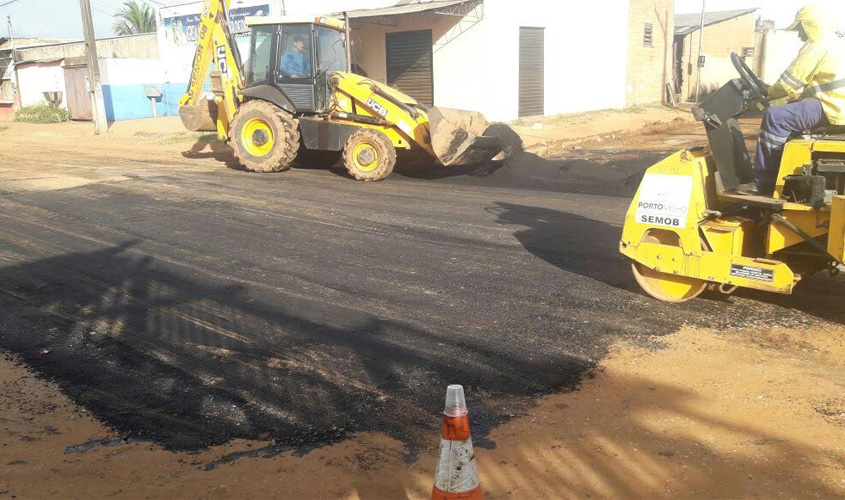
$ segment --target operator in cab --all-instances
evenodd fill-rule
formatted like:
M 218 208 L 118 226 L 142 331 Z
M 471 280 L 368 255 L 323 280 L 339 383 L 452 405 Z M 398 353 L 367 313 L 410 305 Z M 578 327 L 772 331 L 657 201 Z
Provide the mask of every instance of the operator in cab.
M 835 17 L 818 5 L 809 4 L 798 11 L 794 23 L 786 29 L 796 31 L 804 44 L 796 58 L 773 86 L 767 88 L 768 97 L 773 100 L 788 98 L 788 104 L 768 108 L 764 113 L 757 148 L 753 171 L 753 182 L 738 186 L 736 190 L 740 194 L 770 196 L 774 190 L 785 145 L 793 134 L 828 125 L 845 126 L 845 39 L 837 32 L 834 23 Z
M 280 65 L 284 77 L 297 78 L 309 77 L 311 73 L 311 66 L 308 52 L 306 50 L 306 44 L 305 37 L 298 35 L 294 37 L 292 47 L 282 56 Z

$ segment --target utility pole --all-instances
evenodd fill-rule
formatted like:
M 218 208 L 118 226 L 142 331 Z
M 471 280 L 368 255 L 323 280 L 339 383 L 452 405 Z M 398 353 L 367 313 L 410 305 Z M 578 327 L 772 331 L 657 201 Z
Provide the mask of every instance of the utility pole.
M 697 65 L 697 69 L 696 98 L 695 100 L 697 104 L 699 101 L 701 86 L 701 76 L 705 62 L 702 60 L 703 54 L 703 46 L 705 22 L 706 4 L 706 0 L 702 0 L 702 11 L 700 24 L 699 47 Z
M 7 15 L 7 25 L 10 43 L 10 59 L 8 67 L 13 76 L 12 91 L 13 109 L 18 109 L 22 106 L 19 97 L 19 91 L 18 76 L 16 66 L 16 53 L 12 27 L 11 16 Z
M 14 54 L 15 45 L 14 40 L 12 26 L 11 17 L 9 14 L 7 17 L 7 25 L 9 37 L 10 44 L 10 48 L 13 52 L 11 53 Z
M 98 61 L 90 0 L 80 0 L 82 16 L 85 48 L 88 70 L 88 90 L 91 98 L 93 119 L 96 134 L 102 134 L 108 132 L 108 126 L 103 95 Z

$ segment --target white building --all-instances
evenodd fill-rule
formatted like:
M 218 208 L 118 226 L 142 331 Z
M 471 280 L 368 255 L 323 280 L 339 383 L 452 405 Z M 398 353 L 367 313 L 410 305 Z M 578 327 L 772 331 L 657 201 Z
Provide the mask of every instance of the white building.
M 652 4 L 654 0 L 594 0 L 590 2 L 550 2 L 542 0 L 440 0 L 425 2 L 378 0 L 325 0 L 321 1 L 285 0 L 283 9 L 281 0 L 232 0 L 231 11 L 236 30 L 246 15 L 326 15 L 348 9 L 351 21 L 354 62 L 370 77 L 397 87 L 412 96 L 429 104 L 482 111 L 490 120 L 508 121 L 524 116 L 550 115 L 610 108 L 621 108 L 627 104 L 629 39 L 642 37 L 642 33 L 629 33 L 632 4 Z M 188 82 L 202 1 L 158 8 L 158 39 L 165 80 L 162 85 L 166 94 L 184 93 Z M 659 90 L 664 85 L 659 76 L 654 84 Z M 239 43 L 244 56 L 248 45 Z M 175 107 L 167 110 L 171 115 L 179 112 Z M 169 103 L 178 100 L 171 96 L 165 98 Z

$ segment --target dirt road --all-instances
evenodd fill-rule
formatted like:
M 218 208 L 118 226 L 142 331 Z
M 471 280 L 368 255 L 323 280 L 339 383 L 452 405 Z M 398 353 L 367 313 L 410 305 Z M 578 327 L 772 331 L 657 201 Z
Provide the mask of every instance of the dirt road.
M 792 298 L 746 292 L 728 300 L 702 299 L 679 306 L 662 305 L 640 294 L 616 248 L 622 218 L 644 168 L 670 151 L 702 138 L 695 125 L 678 125 L 561 148 L 554 159 L 527 154 L 508 164 L 463 171 L 436 170 L 419 178 L 400 173 L 379 184 L 354 183 L 335 170 L 299 169 L 276 175 L 252 175 L 236 169 L 226 148 L 214 142 L 139 138 L 80 138 L 59 128 L 48 136 L 10 129 L 0 135 L 0 348 L 10 356 L 2 362 L 3 456 L 0 495 L 34 496 L 174 495 L 197 496 L 427 496 L 444 386 L 452 382 L 466 385 L 483 482 L 491 496 L 545 494 L 618 496 L 845 495 L 843 400 L 844 280 L 819 276 L 804 284 Z

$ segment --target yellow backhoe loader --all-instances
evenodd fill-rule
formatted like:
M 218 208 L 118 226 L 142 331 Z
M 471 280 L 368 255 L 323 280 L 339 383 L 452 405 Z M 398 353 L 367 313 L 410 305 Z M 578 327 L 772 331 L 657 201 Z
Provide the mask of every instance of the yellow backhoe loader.
M 739 184 L 751 181 L 751 161 L 737 117 L 752 107 L 762 108 L 768 105 L 763 84 L 736 53 L 731 59 L 741 77 L 727 83 L 693 110 L 694 116 L 703 123 L 707 133 L 709 145 L 683 150 L 649 168 L 640 185 L 627 214 L 620 243 L 620 252 L 632 260 L 633 275 L 648 295 L 667 302 L 683 302 L 698 296 L 709 287 L 728 295 L 740 287 L 790 294 L 802 278 L 823 270 L 837 275 L 845 254 L 845 127 L 813 130 L 793 138 L 786 144 L 775 193 L 770 197 L 740 195 L 732 192 Z
M 188 89 L 180 101 L 180 115 L 186 128 L 193 131 L 216 131 L 220 139 L 229 143 L 241 164 L 249 170 L 260 172 L 280 171 L 289 168 L 300 149 L 342 152 L 344 164 L 354 179 L 377 182 L 391 174 L 396 162 L 396 148 L 410 150 L 433 162 L 435 158 L 446 166 L 486 162 L 514 146 L 515 134 L 501 124 L 489 124 L 479 113 L 441 108 L 430 108 L 393 88 L 351 72 L 348 22 L 335 18 L 254 17 L 246 19 L 251 32 L 250 52 L 245 68 L 228 27 L 228 0 L 206 0 L 200 23 L 197 47 Z M 203 91 L 210 73 L 210 91 Z

